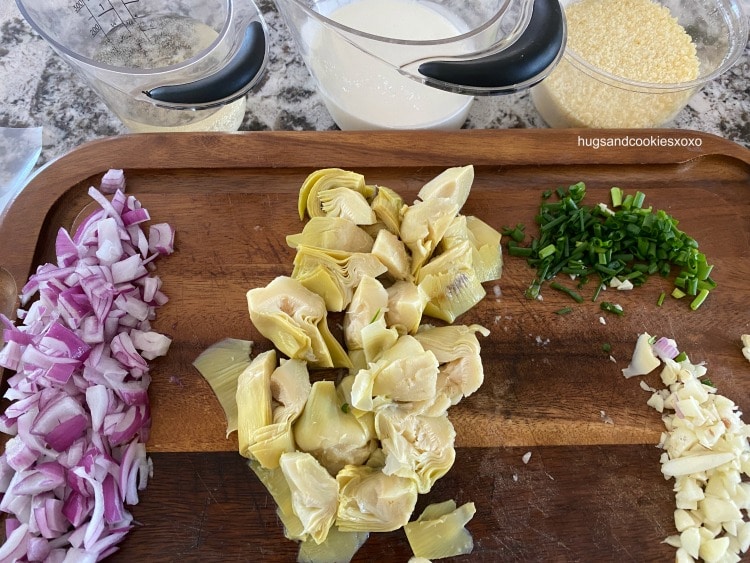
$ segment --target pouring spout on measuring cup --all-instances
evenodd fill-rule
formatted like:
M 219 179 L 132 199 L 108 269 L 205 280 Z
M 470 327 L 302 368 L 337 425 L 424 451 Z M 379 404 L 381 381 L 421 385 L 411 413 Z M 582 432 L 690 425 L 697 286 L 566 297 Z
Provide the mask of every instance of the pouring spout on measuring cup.
M 234 56 L 226 66 L 214 73 L 201 79 L 181 84 L 158 86 L 144 92 L 148 97 L 161 103 L 167 107 L 179 107 L 199 104 L 208 107 L 212 105 L 221 105 L 233 101 L 246 94 L 258 81 L 268 59 L 268 44 L 264 27 L 261 21 L 256 20 L 250 23 L 245 30 L 243 40 Z
M 566 41 L 566 28 L 563 10 L 558 0 L 535 0 L 528 24 L 518 39 L 508 45 L 502 45 L 478 56 L 474 54 L 451 58 L 436 58 L 418 61 L 402 66 L 402 71 L 407 73 L 416 66 L 418 75 L 426 84 L 446 90 L 477 95 L 512 93 L 526 89 L 538 83 L 550 73 L 562 56 Z

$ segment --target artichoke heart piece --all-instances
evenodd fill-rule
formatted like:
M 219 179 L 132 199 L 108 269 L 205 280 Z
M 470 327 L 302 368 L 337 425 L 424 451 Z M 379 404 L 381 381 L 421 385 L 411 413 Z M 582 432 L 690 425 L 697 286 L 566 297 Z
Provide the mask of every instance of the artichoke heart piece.
M 279 366 L 271 374 L 270 382 L 272 395 L 274 402 L 273 423 L 287 423 L 292 422 L 301 414 L 310 393 L 311 385 L 307 365 L 304 361 L 295 359 L 286 360 L 282 359 Z
M 388 304 L 388 293 L 381 283 L 375 278 L 371 276 L 363 276 L 353 294 L 352 300 L 345 314 L 343 324 L 345 342 L 349 351 L 363 348 L 362 337 L 361 333 L 362 329 L 371 324 L 376 323 L 385 328 L 385 314 Z
M 331 188 L 319 193 L 318 198 L 321 203 L 321 208 L 324 214 L 328 216 L 347 218 L 357 225 L 369 225 L 374 224 L 377 220 L 375 213 L 371 208 L 369 203 L 362 194 L 357 191 L 346 188 Z
M 484 380 L 483 364 L 479 354 L 472 354 L 449 362 L 441 366 L 437 382 L 438 395 L 447 397 L 452 406 L 456 404 L 462 399 L 471 395 L 480 388 Z
M 482 282 L 497 280 L 501 278 L 503 262 L 501 240 L 501 233 L 477 217 L 467 216 L 466 220 L 472 246 L 473 265 L 478 278 Z
M 387 268 L 387 273 L 395 280 L 411 280 L 411 262 L 405 245 L 397 236 L 387 230 L 381 229 L 377 234 L 371 249 L 372 254 Z
M 283 453 L 295 451 L 296 447 L 292 429 L 292 424 L 302 412 L 311 390 L 309 375 L 305 362 L 301 360 L 282 360 L 281 365 L 274 370 L 269 379 L 269 384 L 273 401 L 273 418 L 272 423 L 255 430 L 252 435 L 251 444 L 247 449 L 252 458 L 257 459 L 264 468 L 274 468 L 278 466 L 280 457 Z
M 383 352 L 393 346 L 396 342 L 400 335 L 397 329 L 393 327 L 389 328 L 383 323 L 374 322 L 364 327 L 361 331 L 362 343 L 366 365 L 361 367 L 367 367 L 369 364 L 378 360 Z
M 486 292 L 472 267 L 471 250 L 469 242 L 465 241 L 434 258 L 420 270 L 417 280 L 419 284 L 429 296 L 429 301 L 425 307 L 424 314 L 452 323 L 459 316 L 470 309 L 484 298 Z
M 328 310 L 337 312 L 345 309 L 351 301 L 354 290 L 364 276 L 376 277 L 386 272 L 386 268 L 376 257 L 369 253 L 355 253 L 322 249 L 300 245 L 297 249 L 292 277 L 300 282 L 305 287 L 321 296 Z
M 280 467 L 272 469 L 264 468 L 256 461 L 251 461 L 247 463 L 251 469 L 272 496 L 277 506 L 277 514 L 284 528 L 284 534 L 287 539 L 298 541 L 303 539 L 303 534 L 304 528 L 302 523 L 295 513 L 292 507 L 292 494 L 288 483 Z
M 424 185 L 418 193 L 418 197 L 424 201 L 436 198 L 446 198 L 452 201 L 456 205 L 458 210 L 462 208 L 468 198 L 474 179 L 474 169 L 472 165 L 449 168 L 443 171 Z
M 399 235 L 402 214 L 405 204 L 403 199 L 398 193 L 391 189 L 383 186 L 378 186 L 377 191 L 371 203 L 371 207 L 379 220 L 389 232 L 395 235 Z
M 438 363 L 433 353 L 426 351 L 413 336 L 404 335 L 390 348 L 384 351 L 379 360 L 382 367 L 377 370 L 377 375 L 373 385 L 373 395 L 388 396 L 396 401 L 406 402 L 423 400 L 433 397 L 435 393 L 438 371 Z
M 411 548 L 415 556 L 431 560 L 458 556 L 473 552 L 473 538 L 465 526 L 473 517 L 476 511 L 474 503 L 469 502 L 456 509 L 456 504 L 453 500 L 429 505 L 417 519 L 405 525 L 404 529 Z
M 429 400 L 435 397 L 438 372 L 438 363 L 433 353 L 424 350 L 415 338 L 409 335 L 400 336 L 394 345 L 382 353 L 379 359 L 367 369 L 360 370 L 355 376 L 351 391 L 351 400 L 354 407 L 364 411 L 375 410 L 373 396 L 383 398 L 379 403 L 394 401 L 408 402 Z
M 303 452 L 293 452 L 283 454 L 280 459 L 280 468 L 290 488 L 292 509 L 294 513 L 299 519 L 303 527 L 301 537 L 308 536 L 317 543 L 322 543 L 326 538 L 336 516 L 338 505 L 338 486 L 336 481 L 328 472 L 311 454 Z
M 428 493 L 436 481 L 450 470 L 455 460 L 455 430 L 446 415 L 435 417 L 415 415 L 391 405 L 379 409 L 375 416 L 376 430 L 386 457 L 386 462 L 382 472 L 389 475 L 396 475 L 414 480 L 419 493 Z
M 434 198 L 424 201 L 418 201 L 406 208 L 403 214 L 400 231 L 400 238 L 411 252 L 412 262 L 411 266 L 412 274 L 416 274 L 425 262 L 427 262 L 437 247 L 445 232 L 457 214 L 459 208 L 456 203 L 447 198 Z
M 450 225 L 439 245 L 439 250 L 445 252 L 456 246 L 466 242 L 470 244 L 472 260 L 471 264 L 480 282 L 490 281 L 500 279 L 502 272 L 503 259 L 502 259 L 501 234 L 496 230 L 483 221 L 473 216 L 458 215 Z
M 388 306 L 385 316 L 387 325 L 396 329 L 399 334 L 413 334 L 418 330 L 425 308 L 431 298 L 423 287 L 411 281 L 399 281 L 387 288 L 388 298 Z
M 360 369 L 367 369 L 368 365 L 368 362 L 363 349 L 352 349 L 348 351 L 348 355 L 352 366 L 349 371 L 349 375 L 353 377 Z
M 350 358 L 356 350 L 363 350 L 363 361 L 357 361 L 360 368 L 366 368 L 368 363 L 376 360 L 381 351 L 393 345 L 398 337 L 398 332 L 394 329 L 387 327 L 385 317 L 388 306 L 388 294 L 386 290 L 378 280 L 369 276 L 364 276 L 356 289 L 351 303 L 344 318 L 344 334 Z
M 414 335 L 424 349 L 434 353 L 439 363 L 443 364 L 463 357 L 480 353 L 481 347 L 476 334 L 478 333 L 485 337 L 491 334 L 489 330 L 478 324 L 470 325 L 451 325 L 438 327 L 430 325 L 422 325 Z
M 334 475 L 347 464 L 361 464 L 365 462 L 376 446 L 372 416 L 357 417 L 350 412 L 345 412 L 343 397 L 338 394 L 333 381 L 318 381 L 313 384 L 311 392 L 301 416 L 293 426 L 294 436 L 298 449 L 313 455 L 330 474 Z
M 286 236 L 287 244 L 292 248 L 296 248 L 300 245 L 350 252 L 371 252 L 374 242 L 373 238 L 350 219 L 343 217 L 314 217 L 307 222 L 301 233 Z
M 251 320 L 259 332 L 274 343 L 277 349 L 290 358 L 305 360 L 313 368 L 349 367 L 350 363 L 342 346 L 331 334 L 327 324 L 327 313 L 325 301 L 317 294 L 304 287 L 298 280 L 280 275 L 265 287 L 252 289 L 247 294 L 248 306 Z
M 259 428 L 253 433 L 251 443 L 247 449 L 247 456 L 258 461 L 262 467 L 272 469 L 279 466 L 280 456 L 288 452 L 294 452 L 296 449 L 290 423 L 275 423 Z
M 318 544 L 312 540 L 301 541 L 297 561 L 297 563 L 348 563 L 369 537 L 369 532 L 342 532 L 335 526 L 332 526 L 324 543 Z
M 257 356 L 238 378 L 236 398 L 238 413 L 238 431 L 239 453 L 243 456 L 249 458 L 253 457 L 249 450 L 255 442 L 255 432 L 272 423 L 272 396 L 270 382 L 271 375 L 276 367 L 276 352 L 272 349 Z
M 343 531 L 357 531 L 386 532 L 399 529 L 407 523 L 415 507 L 418 495 L 415 483 L 411 480 L 394 475 L 386 475 L 382 471 L 366 466 L 346 466 L 337 475 L 336 480 L 339 486 L 339 501 L 336 524 Z
M 251 363 L 251 353 L 253 342 L 245 340 L 227 338 L 212 345 L 201 353 L 192 364 L 210 385 L 224 411 L 227 422 L 227 437 L 233 432 L 237 430 L 237 402 L 236 398 L 237 382 L 240 375 Z
M 298 204 L 299 217 L 302 221 L 305 217 L 305 212 L 311 218 L 325 215 L 319 195 L 326 190 L 337 188 L 344 188 L 356 191 L 369 199 L 374 195 L 375 187 L 365 185 L 364 175 L 338 168 L 328 168 L 313 171 L 303 183 L 300 189 Z

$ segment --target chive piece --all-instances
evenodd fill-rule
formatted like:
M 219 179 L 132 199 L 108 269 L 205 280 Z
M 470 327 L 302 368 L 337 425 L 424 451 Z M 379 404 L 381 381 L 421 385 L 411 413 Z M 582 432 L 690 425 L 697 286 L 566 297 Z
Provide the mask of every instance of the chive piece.
M 682 362 L 688 359 L 688 355 L 684 352 L 680 352 L 673 360 L 678 363 Z
M 508 252 L 510 256 L 530 257 L 533 255 L 533 251 L 531 248 L 518 246 L 517 244 L 509 244 L 507 248 L 508 248 Z
M 691 310 L 695 310 L 699 308 L 703 303 L 709 294 L 709 290 L 705 289 L 702 289 L 693 300 L 690 304 Z
M 604 288 L 604 283 L 599 283 L 592 298 L 593 303 L 594 302 L 598 299 L 599 295 Z
M 561 315 L 566 315 L 572 312 L 572 308 L 568 306 L 566 306 L 554 312 L 557 314 L 563 316 Z
M 551 282 L 550 285 L 551 288 L 557 290 L 566 294 L 576 301 L 578 303 L 582 303 L 584 299 L 579 293 L 556 282 Z
M 525 237 L 525 225 L 520 223 L 513 228 L 505 227 L 501 228 L 501 234 L 508 237 L 512 238 L 516 242 L 522 242 Z
M 623 193 L 622 189 L 618 187 L 611 187 L 610 191 L 612 202 L 612 206 L 616 208 L 621 206 Z
M 677 299 L 680 299 L 686 296 L 686 293 L 679 289 L 680 288 L 675 287 L 671 293 L 671 296 Z
M 601 309 L 607 312 L 613 313 L 619 316 L 623 316 L 624 312 L 621 306 L 610 302 L 605 301 L 600 304 Z
M 539 254 L 539 258 L 543 259 L 554 254 L 554 253 L 556 249 L 554 244 L 549 244 L 540 250 L 538 254 Z
M 350 411 L 350 408 L 348 403 L 343 403 L 341 406 L 341 408 L 342 412 L 347 413 L 351 412 Z
M 666 296 L 666 292 L 661 292 L 658 298 L 657 302 L 657 306 L 661 307 L 663 304 Z
M 528 299 L 535 299 L 539 298 L 540 293 L 541 289 L 541 283 L 539 279 L 535 279 L 531 284 L 525 291 L 525 297 Z
M 602 344 L 602 350 L 606 353 L 610 353 L 612 349 L 612 347 L 610 343 L 606 343 Z
M 716 388 L 716 386 L 709 378 L 705 378 L 700 380 L 703 385 L 709 386 L 715 388 Z

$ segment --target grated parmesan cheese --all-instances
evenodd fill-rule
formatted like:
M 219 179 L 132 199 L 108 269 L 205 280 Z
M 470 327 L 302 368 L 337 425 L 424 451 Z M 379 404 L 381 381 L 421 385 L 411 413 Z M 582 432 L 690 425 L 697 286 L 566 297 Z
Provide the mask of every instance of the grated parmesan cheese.
M 626 80 L 652 84 L 676 84 L 689 82 L 698 78 L 700 65 L 693 40 L 666 8 L 651 0 L 581 0 L 567 5 L 568 48 L 593 67 Z M 596 70 L 578 68 L 582 64 L 567 55 L 549 76 L 533 90 L 534 104 L 550 126 L 558 127 L 652 127 L 661 125 L 672 119 L 688 101 L 696 88 L 667 92 L 633 87 L 602 76 L 598 79 L 591 76 Z

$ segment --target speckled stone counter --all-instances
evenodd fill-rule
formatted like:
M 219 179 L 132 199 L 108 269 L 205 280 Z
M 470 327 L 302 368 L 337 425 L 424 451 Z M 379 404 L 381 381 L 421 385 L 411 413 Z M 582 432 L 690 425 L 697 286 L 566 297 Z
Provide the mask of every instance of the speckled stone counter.
M 125 133 L 126 129 L 90 89 L 22 19 L 14 0 L 0 0 L 0 126 L 9 127 L 44 126 L 44 144 L 40 164 L 63 154 L 78 145 L 92 139 Z M 315 85 L 298 55 L 287 30 L 271 0 L 262 0 L 258 3 L 269 26 L 272 41 L 270 63 L 260 85 L 251 93 L 241 130 L 326 130 L 336 128 L 315 89 Z M 743 56 L 732 69 L 703 88 L 669 126 L 684 129 L 693 129 L 713 133 L 750 147 L 750 43 Z M 507 96 L 480 98 L 474 103 L 465 128 L 541 128 L 546 126 L 532 104 L 528 93 Z M 750 0 L 746 0 L 746 13 L 750 13 Z

